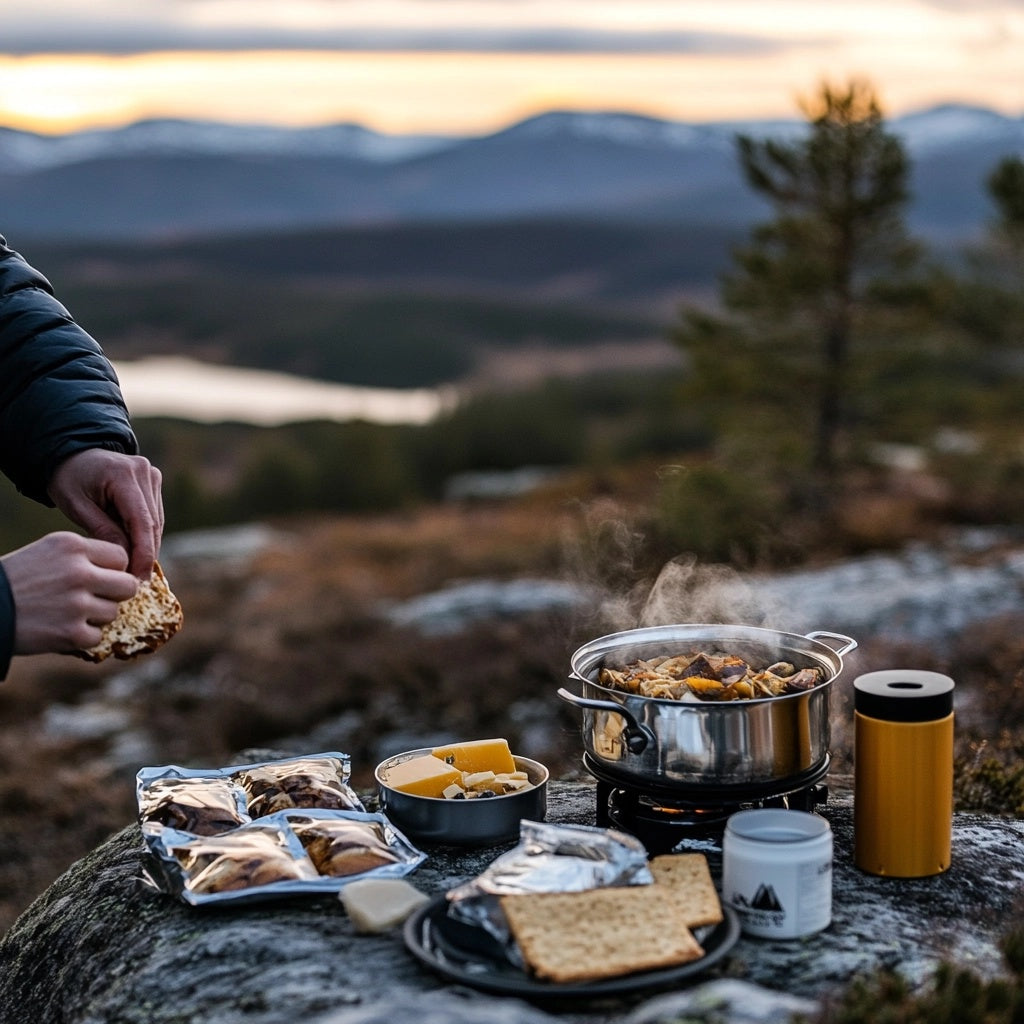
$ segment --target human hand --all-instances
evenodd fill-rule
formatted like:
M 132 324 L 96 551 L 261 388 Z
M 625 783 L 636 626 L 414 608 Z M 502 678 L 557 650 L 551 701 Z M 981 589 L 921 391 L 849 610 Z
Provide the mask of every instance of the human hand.
M 160 471 L 142 456 L 127 455 L 96 448 L 76 453 L 58 466 L 49 483 L 49 495 L 59 509 L 73 522 L 82 527 L 94 538 L 118 544 L 130 554 L 130 572 L 141 579 L 148 579 L 158 555 L 164 526 Z
M 119 603 L 133 596 L 138 586 L 137 578 L 128 572 L 128 555 L 122 545 L 86 537 L 70 532 L 55 532 L 0 558 L 12 592 L 15 610 L 14 654 L 67 653 L 92 647 L 101 640 L 101 627 L 116 617 Z

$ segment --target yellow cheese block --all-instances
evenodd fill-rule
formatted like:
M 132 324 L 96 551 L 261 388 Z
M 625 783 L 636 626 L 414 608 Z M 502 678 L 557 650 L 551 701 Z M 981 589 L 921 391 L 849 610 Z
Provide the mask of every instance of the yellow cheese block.
M 494 738 L 453 744 L 434 748 L 432 752 L 434 757 L 441 759 L 461 771 L 473 773 L 485 771 L 491 771 L 497 774 L 512 772 L 517 769 L 506 739 Z
M 391 766 L 387 771 L 386 783 L 390 788 L 403 792 L 421 796 L 442 798 L 444 789 L 454 782 L 461 782 L 461 771 L 437 757 L 427 754 Z

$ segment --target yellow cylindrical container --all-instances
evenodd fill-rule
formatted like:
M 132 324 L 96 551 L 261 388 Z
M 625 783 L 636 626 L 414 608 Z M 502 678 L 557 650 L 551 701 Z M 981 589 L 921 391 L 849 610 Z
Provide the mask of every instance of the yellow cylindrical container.
M 857 867 L 870 874 L 904 878 L 931 876 L 947 870 L 951 861 L 953 797 L 953 680 L 939 673 L 916 670 L 888 670 L 864 674 L 855 679 L 854 822 L 854 860 Z

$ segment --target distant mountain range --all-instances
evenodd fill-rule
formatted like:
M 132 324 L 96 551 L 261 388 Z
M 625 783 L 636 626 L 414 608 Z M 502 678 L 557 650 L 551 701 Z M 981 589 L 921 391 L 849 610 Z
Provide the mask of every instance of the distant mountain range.
M 568 217 L 633 225 L 700 224 L 741 229 L 768 211 L 741 179 L 735 152 L 735 135 L 793 137 L 806 129 L 801 120 L 687 124 L 627 114 L 555 113 L 534 117 L 496 133 L 479 137 L 385 136 L 353 124 L 297 130 L 181 121 L 145 121 L 122 128 L 49 137 L 0 128 L 0 230 L 15 240 L 163 240 L 267 230 Z M 940 244 L 961 242 L 976 233 L 993 213 L 983 183 L 1000 158 L 1024 152 L 1024 120 L 969 106 L 947 105 L 889 120 L 889 129 L 902 138 L 912 162 L 910 225 L 917 234 Z

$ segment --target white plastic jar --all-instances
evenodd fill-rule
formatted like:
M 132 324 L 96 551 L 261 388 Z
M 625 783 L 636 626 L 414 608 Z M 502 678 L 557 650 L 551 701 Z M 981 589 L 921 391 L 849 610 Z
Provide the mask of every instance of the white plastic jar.
M 822 930 L 831 923 L 833 843 L 831 828 L 826 820 L 813 813 L 777 808 L 739 811 L 728 818 L 723 839 L 722 898 L 738 914 L 743 932 L 753 936 L 781 939 L 799 938 Z

